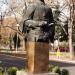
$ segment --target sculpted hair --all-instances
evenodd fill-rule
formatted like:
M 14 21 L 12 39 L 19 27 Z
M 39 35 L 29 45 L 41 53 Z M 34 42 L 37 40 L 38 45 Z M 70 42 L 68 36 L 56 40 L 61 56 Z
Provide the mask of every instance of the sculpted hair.
M 44 0 L 39 0 L 44 3 L 45 3 Z

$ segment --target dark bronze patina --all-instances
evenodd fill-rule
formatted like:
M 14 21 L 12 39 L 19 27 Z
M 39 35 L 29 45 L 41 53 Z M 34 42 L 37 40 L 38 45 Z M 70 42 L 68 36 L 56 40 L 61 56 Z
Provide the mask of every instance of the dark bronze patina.
M 49 60 L 49 39 L 52 43 L 54 39 L 54 36 L 55 28 L 54 23 L 53 16 L 51 8 L 46 5 L 44 1 L 45 0 L 36 0 L 35 3 L 30 4 L 27 8 L 24 13 L 22 22 L 21 26 L 21 30 L 25 35 L 25 46 L 27 53 L 27 62 L 28 60 L 27 64 L 28 72 L 31 73 L 46 73 L 48 72 Z
M 54 39 L 54 34 L 55 28 L 54 23 L 53 16 L 51 8 L 46 5 L 44 1 L 45 0 L 38 0 L 36 1 L 35 2 L 35 3 L 29 5 L 25 11 L 26 11 L 23 16 L 24 17 L 23 20 L 22 32 L 24 32 L 26 34 L 25 39 L 28 41 L 45 42 L 49 42 L 49 39 L 52 43 Z

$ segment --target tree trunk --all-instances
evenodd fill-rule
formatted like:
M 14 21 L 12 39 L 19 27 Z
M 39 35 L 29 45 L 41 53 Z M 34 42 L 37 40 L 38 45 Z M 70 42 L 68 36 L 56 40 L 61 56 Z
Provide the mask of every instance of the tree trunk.
M 72 39 L 72 31 L 73 21 L 74 17 L 73 19 L 74 14 L 73 5 L 73 0 L 70 0 L 70 17 L 68 27 L 68 32 L 69 36 L 68 34 L 69 41 L 68 39 L 69 43 L 69 47 L 70 53 L 70 58 L 72 59 L 74 54 L 73 53 Z

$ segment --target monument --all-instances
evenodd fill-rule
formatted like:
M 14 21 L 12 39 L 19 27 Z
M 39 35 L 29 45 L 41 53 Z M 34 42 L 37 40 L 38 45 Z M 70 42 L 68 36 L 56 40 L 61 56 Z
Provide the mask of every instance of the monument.
M 55 28 L 54 23 L 53 16 L 51 8 L 46 5 L 44 1 L 45 0 L 35 0 L 35 2 L 31 3 L 27 8 L 25 11 L 26 11 L 23 15 L 23 20 L 21 26 L 21 30 L 23 34 L 24 32 L 25 36 L 26 48 L 27 52 L 28 66 L 28 72 L 31 73 L 46 73 L 48 72 L 49 58 L 49 41 L 52 42 L 53 42 L 54 38 L 54 34 Z

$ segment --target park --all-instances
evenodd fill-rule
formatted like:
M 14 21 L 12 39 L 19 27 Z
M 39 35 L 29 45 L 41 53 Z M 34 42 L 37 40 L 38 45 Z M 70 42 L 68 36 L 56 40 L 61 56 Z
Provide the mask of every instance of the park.
M 75 9 L 74 11 L 75 5 L 75 1 L 73 0 L 63 0 L 65 1 L 59 0 L 10 0 L 1 0 L 0 3 L 0 74 L 3 75 L 44 75 L 73 75 L 75 74 L 74 69 L 75 71 Z

